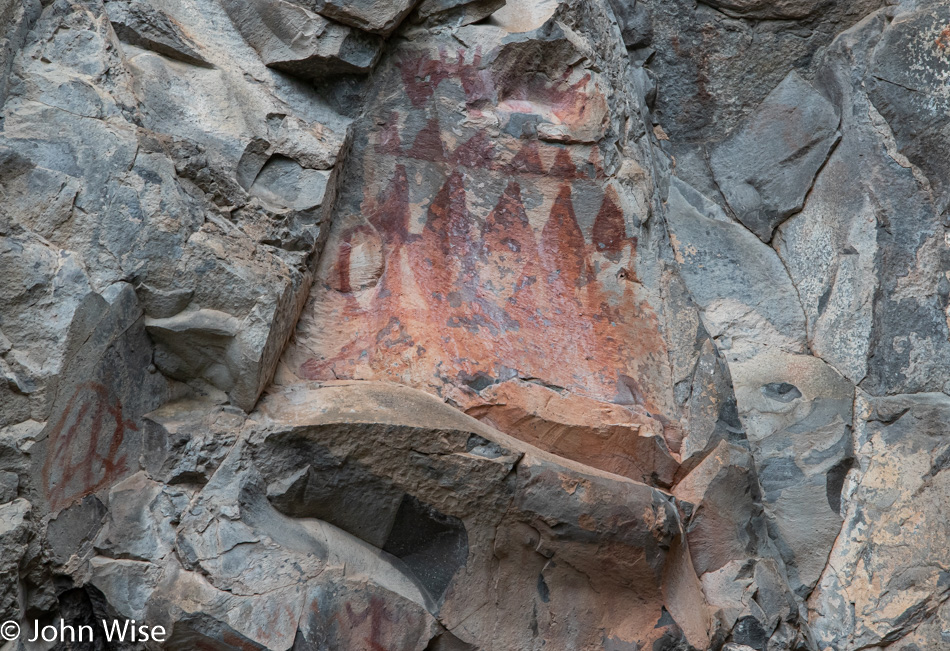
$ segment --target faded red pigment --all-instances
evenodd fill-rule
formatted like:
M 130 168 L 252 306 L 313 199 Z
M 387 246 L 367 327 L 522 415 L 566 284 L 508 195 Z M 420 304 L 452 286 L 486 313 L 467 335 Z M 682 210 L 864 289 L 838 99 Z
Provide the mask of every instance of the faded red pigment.
M 616 188 L 605 177 L 597 144 L 544 142 L 530 133 L 515 136 L 483 123 L 498 119 L 512 123 L 534 111 L 569 134 L 577 125 L 589 130 L 584 108 L 604 99 L 589 71 L 552 80 L 531 75 L 516 75 L 484 65 L 480 51 L 453 53 L 414 52 L 397 59 L 398 73 L 380 86 L 373 114 L 389 117 L 365 126 L 360 196 L 349 203 L 352 214 L 338 215 L 298 336 L 298 346 L 287 356 L 294 374 L 309 380 L 371 379 L 396 381 L 460 401 L 477 400 L 469 386 L 515 377 L 532 378 L 602 400 L 639 404 L 654 413 L 666 412 L 667 398 L 642 387 L 665 387 L 669 361 L 657 317 L 635 276 L 637 240 Z
M 50 431 L 47 438 L 49 449 L 43 469 L 43 481 L 51 509 L 55 512 L 83 497 L 112 484 L 129 472 L 130 466 L 122 448 L 127 430 L 137 430 L 135 423 L 124 418 L 121 402 L 103 385 L 96 382 L 85 382 L 76 389 Z

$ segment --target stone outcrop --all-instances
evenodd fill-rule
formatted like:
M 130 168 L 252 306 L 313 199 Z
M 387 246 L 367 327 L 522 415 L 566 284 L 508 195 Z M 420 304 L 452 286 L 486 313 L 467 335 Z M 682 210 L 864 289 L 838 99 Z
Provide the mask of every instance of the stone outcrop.
M 945 522 L 950 335 L 950 258 L 948 252 L 950 5 L 946 1 L 658 0 L 0 0 L 0 621 L 20 622 L 22 651 L 40 626 L 128 619 L 164 628 L 167 640 L 127 648 L 234 649 L 801 651 L 944 648 L 950 627 Z

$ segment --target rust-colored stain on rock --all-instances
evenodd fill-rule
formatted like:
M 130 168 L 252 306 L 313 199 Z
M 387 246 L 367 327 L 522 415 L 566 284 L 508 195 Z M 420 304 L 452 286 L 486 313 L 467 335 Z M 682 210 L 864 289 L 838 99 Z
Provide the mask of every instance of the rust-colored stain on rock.
M 950 25 L 949 25 L 943 29 L 938 36 L 935 42 L 935 46 L 942 51 L 946 51 L 950 45 Z

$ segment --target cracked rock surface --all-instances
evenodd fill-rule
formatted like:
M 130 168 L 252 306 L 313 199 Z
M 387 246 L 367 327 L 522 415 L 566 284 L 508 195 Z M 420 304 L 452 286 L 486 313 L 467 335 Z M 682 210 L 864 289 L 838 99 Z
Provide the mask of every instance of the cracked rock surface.
M 950 558 L 946 552 L 950 413 L 950 4 L 945 0 L 309 0 L 0 0 L 0 621 L 20 621 L 24 635 L 2 651 L 81 648 L 65 642 L 29 643 L 40 626 L 130 619 L 166 630 L 163 641 L 91 644 L 90 649 L 329 650 L 922 651 L 950 646 Z

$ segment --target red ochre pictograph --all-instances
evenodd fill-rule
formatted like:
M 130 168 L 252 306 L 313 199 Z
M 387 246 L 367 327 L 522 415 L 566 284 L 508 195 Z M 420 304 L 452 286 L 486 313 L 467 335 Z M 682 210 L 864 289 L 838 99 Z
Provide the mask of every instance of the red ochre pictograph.
M 657 317 L 634 276 L 638 239 L 630 232 L 617 190 L 606 180 L 597 144 L 546 142 L 529 135 L 515 136 L 481 126 L 489 116 L 526 115 L 546 120 L 569 133 L 576 127 L 590 132 L 589 109 L 604 98 L 588 71 L 544 81 L 482 67 L 481 54 L 461 51 L 404 55 L 398 62 L 399 74 L 385 78 L 397 88 L 380 88 L 375 113 L 387 117 L 368 126 L 362 156 L 362 201 L 335 223 L 298 335 L 299 352 L 290 354 L 296 375 L 309 380 L 358 379 L 389 380 L 443 394 L 443 388 L 460 386 L 480 378 L 533 377 L 604 401 L 639 402 L 646 408 L 662 414 L 665 404 L 637 386 L 666 386 L 655 374 L 668 372 L 668 357 Z M 445 109 L 447 97 L 463 98 L 463 113 Z
M 82 384 L 76 389 L 48 436 L 48 449 L 43 471 L 43 483 L 51 509 L 55 512 L 83 497 L 114 483 L 130 471 L 126 455 L 122 449 L 126 431 L 138 429 L 134 422 L 124 418 L 121 402 L 103 384 L 90 381 Z

